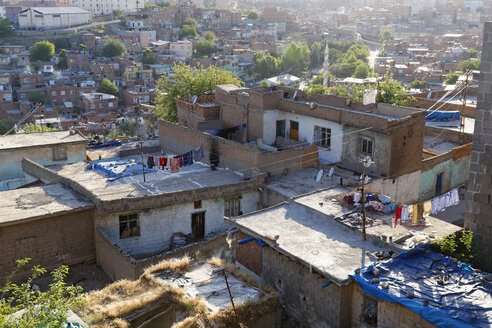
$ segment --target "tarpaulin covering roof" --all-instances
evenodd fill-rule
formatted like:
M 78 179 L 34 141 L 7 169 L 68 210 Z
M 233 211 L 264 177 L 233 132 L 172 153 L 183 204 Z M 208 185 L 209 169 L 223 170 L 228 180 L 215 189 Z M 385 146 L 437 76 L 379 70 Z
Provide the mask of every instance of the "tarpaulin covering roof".
M 392 303 L 399 303 L 409 308 L 431 323 L 439 327 L 492 327 L 492 285 L 483 278 L 482 273 L 476 272 L 469 266 L 430 250 L 428 246 L 421 245 L 412 250 L 400 253 L 397 258 L 375 263 L 362 269 L 359 273 L 351 276 L 367 294 Z M 408 292 L 413 292 L 413 298 L 406 297 Z M 379 278 L 379 282 L 371 283 L 373 278 Z M 424 305 L 424 301 L 428 301 L 428 305 Z M 387 284 L 387 289 L 382 287 Z M 375 275 L 373 269 L 377 269 Z
M 457 120 L 461 119 L 460 118 L 460 112 L 458 111 L 434 111 L 432 112 L 426 116 L 426 120 L 428 121 L 445 122 Z
M 120 178 L 133 175 L 142 174 L 142 164 L 135 161 L 136 160 L 131 159 L 129 160 L 120 160 L 100 161 L 94 162 L 87 166 L 87 169 L 97 169 L 107 173 L 110 177 L 107 181 L 113 181 Z M 154 170 L 145 168 L 145 174 Z

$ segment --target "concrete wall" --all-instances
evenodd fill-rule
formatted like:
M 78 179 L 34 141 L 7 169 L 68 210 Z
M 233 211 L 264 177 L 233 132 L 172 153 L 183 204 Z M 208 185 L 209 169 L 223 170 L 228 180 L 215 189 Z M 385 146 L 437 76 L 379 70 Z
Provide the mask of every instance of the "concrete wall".
M 404 306 L 397 303 L 392 303 L 374 298 L 370 298 L 377 301 L 377 327 L 387 327 L 410 328 L 429 328 L 436 327 L 421 317 L 416 313 Z M 350 286 L 352 290 L 351 305 L 351 309 L 352 313 L 351 318 L 351 323 L 348 327 L 357 328 L 374 327 L 364 322 L 364 306 L 365 298 L 369 296 L 359 287 L 357 283 L 353 282 Z
M 49 270 L 54 269 L 63 264 L 71 265 L 87 261 L 92 261 L 96 258 L 93 223 L 93 209 L 73 213 L 4 227 L 0 227 L 0 247 L 2 256 L 0 258 L 0 279 L 8 275 L 15 267 L 15 261 L 28 257 L 33 259 L 27 267 L 16 275 L 16 279 L 21 279 L 29 275 L 32 265 L 40 265 Z
M 395 178 L 389 178 L 379 179 L 367 184 L 365 188 L 367 192 L 381 193 L 391 197 L 392 201 L 400 202 L 406 204 L 414 204 L 420 201 L 420 188 L 421 170 L 414 172 L 402 175 Z
M 369 174 L 388 177 L 390 172 L 391 140 L 391 135 L 368 130 L 357 132 L 360 129 L 349 126 L 344 126 L 343 133 L 343 150 L 342 161 L 343 165 L 358 171 L 362 171 L 362 165 L 360 161 L 361 137 L 365 137 L 373 140 L 373 159 L 374 163 L 365 171 Z
M 492 22 L 486 22 L 484 26 L 484 32 L 477 105 L 476 112 L 476 116 L 473 140 L 473 151 L 471 156 L 471 160 L 469 182 L 469 187 L 466 195 L 467 205 L 465 220 L 465 227 L 470 228 L 474 233 L 475 240 L 481 247 L 484 254 L 492 254 L 492 155 L 492 46 Z M 492 271 L 492 257 L 489 256 L 487 261 L 483 269 Z
M 202 199 L 202 207 L 198 209 L 194 209 L 194 202 L 181 203 L 153 209 L 130 212 L 114 213 L 98 217 L 95 224 L 113 244 L 118 246 L 131 256 L 135 257 L 139 257 L 154 253 L 168 250 L 171 245 L 171 238 L 173 233 L 180 232 L 186 234 L 191 233 L 191 217 L 192 213 L 205 212 L 205 235 L 226 230 L 228 226 L 224 223 L 224 209 L 225 203 L 223 198 Z M 126 238 L 120 239 L 119 224 L 119 215 L 127 213 L 139 213 L 140 236 Z M 241 212 L 246 213 L 257 210 L 260 201 L 259 196 L 259 192 L 252 192 L 242 195 L 241 202 Z
M 420 183 L 419 201 L 421 202 L 429 200 L 436 197 L 435 190 L 437 175 L 443 173 L 441 193 L 445 193 L 450 190 L 466 183 L 469 175 L 470 167 L 470 155 L 454 159 L 452 156 L 453 151 L 450 152 L 424 160 L 421 174 Z
M 304 115 L 297 114 L 276 110 L 264 110 L 263 142 L 269 145 L 273 145 L 275 143 L 276 135 L 276 120 L 286 120 L 286 133 L 285 137 L 290 138 L 290 122 L 291 120 L 299 122 L 299 141 L 306 145 L 314 143 L 314 125 L 331 129 L 331 148 L 327 149 L 322 147 L 318 147 L 320 164 L 327 164 L 339 162 L 342 156 L 343 129 L 342 125 L 336 123 L 331 121 L 316 118 Z
M 21 163 L 22 159 L 26 157 L 41 165 L 46 166 L 60 164 L 68 164 L 87 160 L 86 159 L 86 152 L 85 143 L 80 143 L 76 144 L 70 144 L 53 146 L 53 145 L 48 146 L 30 147 L 13 149 L 1 150 L 0 153 L 0 190 L 5 190 L 14 189 L 27 183 L 33 182 L 36 179 L 25 173 L 22 168 Z M 67 151 L 67 159 L 63 161 L 53 161 L 53 148 L 57 147 L 66 147 Z
M 181 248 L 137 260 L 132 257 L 110 241 L 100 229 L 96 229 L 95 235 L 97 254 L 97 262 L 103 269 L 108 276 L 113 280 L 127 279 L 134 280 L 138 278 L 144 271 L 148 267 L 166 259 L 175 258 L 179 258 L 187 255 L 194 259 L 202 260 L 217 256 L 231 262 L 233 257 L 233 252 L 226 240 L 227 234 L 222 234 L 206 240 L 189 244 Z

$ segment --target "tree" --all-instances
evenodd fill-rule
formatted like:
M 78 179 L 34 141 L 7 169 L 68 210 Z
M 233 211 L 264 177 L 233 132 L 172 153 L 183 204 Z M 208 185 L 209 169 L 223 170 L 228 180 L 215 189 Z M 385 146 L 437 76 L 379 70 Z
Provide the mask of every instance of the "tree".
M 472 60 L 474 59 L 470 59 L 460 62 L 458 65 L 458 69 L 463 72 L 465 72 L 468 70 L 479 70 L 481 61 L 480 59 Z
M 361 64 L 357 66 L 354 72 L 353 77 L 356 78 L 364 79 L 368 77 L 371 71 L 369 66 L 366 64 Z
M 196 37 L 197 35 L 197 30 L 196 26 L 192 25 L 183 25 L 180 30 L 180 38 L 191 37 Z
M 65 49 L 62 49 L 59 54 L 59 56 L 58 67 L 61 69 L 67 69 L 68 67 L 67 57 L 67 53 Z
M 312 94 L 328 94 L 329 91 L 328 88 L 324 88 L 321 84 L 309 84 L 308 87 L 303 90 L 307 94 L 308 98 L 311 97 Z
M 216 52 L 216 48 L 213 42 L 211 41 L 206 40 L 202 40 L 197 42 L 196 42 L 195 46 L 196 52 L 199 57 L 208 56 L 209 56 L 215 52 Z
M 469 49 L 470 57 L 473 58 L 478 58 L 479 52 L 478 50 L 471 48 Z
M 122 56 L 125 52 L 126 50 L 122 42 L 115 39 L 111 39 L 107 40 L 102 49 L 102 56 L 105 57 L 111 57 L 109 58 Z
M 378 84 L 376 101 L 380 103 L 386 103 L 394 105 L 403 106 L 407 105 L 413 100 L 409 97 L 407 92 L 404 86 L 387 75 L 385 75 L 383 81 Z
M 136 122 L 128 120 L 124 120 L 118 123 L 118 129 L 120 133 L 126 136 L 135 136 L 138 129 L 139 122 Z
M 80 49 L 78 50 L 85 51 L 86 47 L 87 46 L 83 44 L 79 44 L 78 48 Z
M 46 104 L 47 101 L 46 96 L 43 92 L 36 91 L 29 94 L 28 99 L 30 102 L 35 103 Z
M 80 294 L 83 288 L 79 286 L 67 286 L 64 280 L 67 275 L 69 270 L 67 266 L 62 266 L 52 272 L 53 281 L 45 292 L 39 291 L 34 291 L 31 287 L 33 283 L 34 279 L 46 274 L 47 270 L 38 266 L 33 266 L 31 276 L 23 284 L 13 284 L 12 280 L 16 273 L 30 261 L 30 258 L 16 261 L 16 269 L 7 278 L 5 285 L 0 286 L 0 327 L 20 328 L 21 327 L 65 327 L 69 309 L 71 308 L 80 305 L 82 301 Z M 22 315 L 14 316 L 10 315 L 23 309 Z
M 392 40 L 394 38 L 392 32 L 387 30 L 386 30 L 379 32 L 378 39 L 380 43 L 384 43 L 388 40 Z
M 270 85 L 266 79 L 263 79 L 260 84 L 260 87 L 269 87 Z
M 182 63 L 178 63 L 173 68 L 174 75 L 170 76 L 163 75 L 159 80 L 157 84 L 159 91 L 157 95 L 155 110 L 158 116 L 167 120 L 177 122 L 176 99 L 181 98 L 189 98 L 194 95 L 201 95 L 208 91 L 214 90 L 216 85 L 223 84 L 232 84 L 238 86 L 244 85 L 241 80 L 234 76 L 230 72 L 223 69 L 212 66 L 205 69 L 201 67 L 191 67 Z
M 143 53 L 143 56 L 142 63 L 148 65 L 154 64 L 156 63 L 156 59 L 155 56 L 152 55 L 152 50 L 150 49 L 144 49 L 142 53 Z
M 55 51 L 55 46 L 54 44 L 50 42 L 45 40 L 46 41 L 41 41 L 37 42 L 31 47 L 30 52 L 30 59 L 33 61 L 49 61 L 52 57 Z
M 258 13 L 254 11 L 250 11 L 248 14 L 247 18 L 251 20 L 255 20 L 258 19 Z
M 423 89 L 427 88 L 428 84 L 428 82 L 427 81 L 423 81 L 415 80 L 410 83 L 411 88 L 416 89 Z
M 310 51 L 307 45 L 302 43 L 291 42 L 282 57 L 281 66 L 282 70 L 294 75 L 299 75 L 309 67 L 310 57 Z
M 0 136 L 5 134 L 14 127 L 15 123 L 13 119 L 11 117 L 9 118 L 4 120 L 0 120 Z M 9 133 L 11 134 L 15 133 L 15 130 L 13 130 Z
M 319 42 L 315 42 L 311 45 L 310 54 L 310 67 L 313 68 L 318 67 L 322 65 L 324 61 L 324 50 L 322 46 Z
M 266 57 L 262 52 L 258 52 L 254 54 L 255 70 L 255 74 L 258 74 L 260 78 L 268 78 L 274 76 L 278 74 L 280 70 L 280 63 L 278 59 L 274 57 L 269 54 Z
M 0 37 L 5 37 L 9 36 L 13 33 L 12 24 L 10 20 L 5 18 L 0 18 Z
M 97 91 L 101 93 L 110 94 L 116 96 L 117 98 L 119 94 L 119 90 L 118 88 L 114 83 L 107 79 L 103 79 L 101 82 L 99 87 Z
M 124 24 L 126 21 L 126 16 L 124 11 L 120 9 L 121 10 L 117 10 L 113 11 L 113 15 L 118 19 L 119 19 L 122 24 Z
M 214 40 L 216 36 L 214 32 L 212 31 L 208 31 L 204 33 L 204 39 L 208 41 L 212 41 Z
M 454 85 L 458 81 L 460 74 L 461 73 L 456 72 L 452 72 L 446 76 L 445 83 L 448 85 Z
M 56 52 L 57 51 L 59 51 L 63 49 L 70 49 L 71 47 L 70 41 L 69 38 L 57 38 L 54 42 Z

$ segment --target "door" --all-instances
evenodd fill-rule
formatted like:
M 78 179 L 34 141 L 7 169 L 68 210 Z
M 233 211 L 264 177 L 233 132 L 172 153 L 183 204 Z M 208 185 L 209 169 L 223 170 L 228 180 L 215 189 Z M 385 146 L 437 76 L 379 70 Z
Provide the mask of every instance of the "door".
M 197 213 L 193 213 L 191 219 L 192 231 L 193 237 L 194 235 L 195 240 L 201 240 L 204 238 L 205 232 L 205 212 L 199 212 Z
M 298 134 L 299 126 L 299 122 L 295 121 L 290 121 L 290 139 L 294 140 L 298 140 Z
M 436 179 L 435 192 L 435 196 L 437 196 L 441 195 L 442 191 L 442 187 L 443 173 L 439 173 L 438 175 L 437 173 Z
M 285 137 L 285 129 L 286 121 L 284 120 L 280 120 L 276 121 L 276 137 L 282 136 L 280 137 Z

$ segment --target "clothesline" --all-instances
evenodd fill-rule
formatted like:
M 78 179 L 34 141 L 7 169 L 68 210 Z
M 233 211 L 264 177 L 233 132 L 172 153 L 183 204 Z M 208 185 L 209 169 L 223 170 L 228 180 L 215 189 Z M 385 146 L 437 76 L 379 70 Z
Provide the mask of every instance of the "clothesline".
M 150 170 L 154 168 L 167 171 L 171 173 L 176 173 L 180 172 L 180 168 L 186 166 L 190 166 L 195 162 L 200 161 L 203 156 L 203 149 L 202 144 L 196 148 L 185 153 L 179 155 L 167 156 L 155 156 L 149 155 L 147 158 L 147 166 Z

